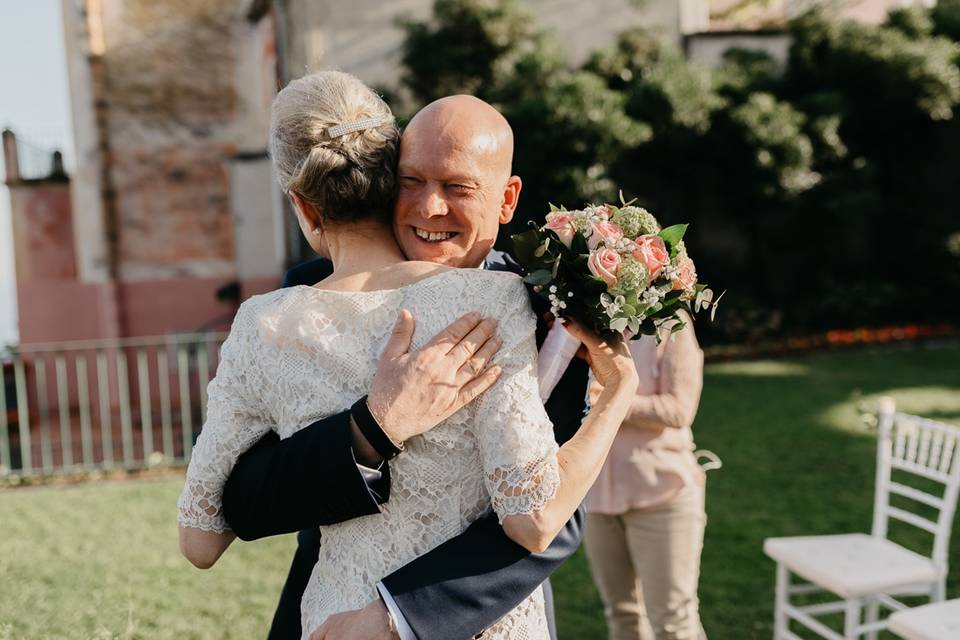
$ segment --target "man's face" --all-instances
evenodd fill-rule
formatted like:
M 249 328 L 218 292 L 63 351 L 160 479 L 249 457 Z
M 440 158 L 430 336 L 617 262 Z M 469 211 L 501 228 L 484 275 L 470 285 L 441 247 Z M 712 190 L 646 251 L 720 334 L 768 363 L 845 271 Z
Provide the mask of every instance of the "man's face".
M 399 164 L 399 193 L 394 212 L 394 231 L 401 248 L 408 259 L 428 261 L 454 267 L 478 267 L 496 242 L 499 225 L 508 222 L 512 217 L 519 189 L 519 178 L 509 176 L 509 162 L 505 165 L 495 151 L 497 140 L 493 135 L 476 134 L 464 136 L 451 132 L 449 127 L 420 126 L 408 129 L 402 140 Z

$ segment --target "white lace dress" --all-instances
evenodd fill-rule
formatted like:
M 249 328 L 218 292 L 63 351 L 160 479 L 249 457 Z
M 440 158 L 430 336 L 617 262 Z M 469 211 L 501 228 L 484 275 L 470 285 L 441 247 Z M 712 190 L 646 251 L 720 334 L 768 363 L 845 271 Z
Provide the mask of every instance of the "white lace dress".
M 321 418 L 344 411 L 369 389 L 379 358 L 401 308 L 409 309 L 416 317 L 415 350 L 461 315 L 473 310 L 498 319 L 503 345 L 494 359 L 504 370 L 498 383 L 477 400 L 429 432 L 407 441 L 405 451 L 391 462 L 391 491 L 380 513 L 321 528 L 323 544 L 301 604 L 304 638 L 333 613 L 360 608 L 377 598 L 376 583 L 395 570 L 456 535 L 491 508 L 501 517 L 538 511 L 556 492 L 559 482 L 556 440 L 539 396 L 536 375 L 535 321 L 522 280 L 512 273 L 461 269 L 445 271 L 400 289 L 368 292 L 336 292 L 301 286 L 255 296 L 241 306 L 222 350 L 219 368 L 208 389 L 208 416 L 193 452 L 179 506 L 179 522 L 185 526 L 219 532 L 227 530 L 221 507 L 222 488 L 239 455 L 271 429 L 284 438 Z M 542 592 L 538 590 L 486 632 L 485 638 L 528 640 L 548 639 Z

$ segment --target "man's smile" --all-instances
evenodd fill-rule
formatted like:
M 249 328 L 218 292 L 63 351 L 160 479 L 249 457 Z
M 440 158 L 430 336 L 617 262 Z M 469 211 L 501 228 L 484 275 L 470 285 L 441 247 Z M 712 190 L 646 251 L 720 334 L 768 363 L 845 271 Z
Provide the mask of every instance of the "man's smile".
M 456 232 L 434 232 L 419 228 L 420 227 L 413 227 L 414 232 L 417 237 L 428 242 L 440 242 L 448 240 L 458 235 Z

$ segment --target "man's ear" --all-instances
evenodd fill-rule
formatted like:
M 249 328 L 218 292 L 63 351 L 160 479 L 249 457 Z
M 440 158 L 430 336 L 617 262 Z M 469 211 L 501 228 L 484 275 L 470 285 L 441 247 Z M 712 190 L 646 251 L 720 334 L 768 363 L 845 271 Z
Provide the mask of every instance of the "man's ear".
M 505 186 L 499 219 L 500 224 L 505 224 L 511 221 L 514 215 L 517 206 L 522 185 L 520 177 L 514 175 L 509 177 Z

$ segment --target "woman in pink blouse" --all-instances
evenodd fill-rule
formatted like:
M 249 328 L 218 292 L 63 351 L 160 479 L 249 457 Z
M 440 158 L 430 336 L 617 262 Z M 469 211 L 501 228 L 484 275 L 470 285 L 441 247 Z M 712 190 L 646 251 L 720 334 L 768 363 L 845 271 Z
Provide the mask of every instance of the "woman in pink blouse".
M 691 425 L 698 409 L 703 377 L 703 353 L 698 344 L 689 315 L 682 315 L 687 327 L 670 337 L 666 327 L 660 344 L 650 335 L 629 343 L 641 379 L 630 413 L 621 426 L 601 473 L 586 498 L 585 544 L 592 572 L 602 598 L 611 640 L 705 639 L 699 617 L 697 589 L 701 551 L 706 518 L 704 508 L 704 473 L 696 459 Z M 600 386 L 594 382 L 590 397 L 598 395 Z

